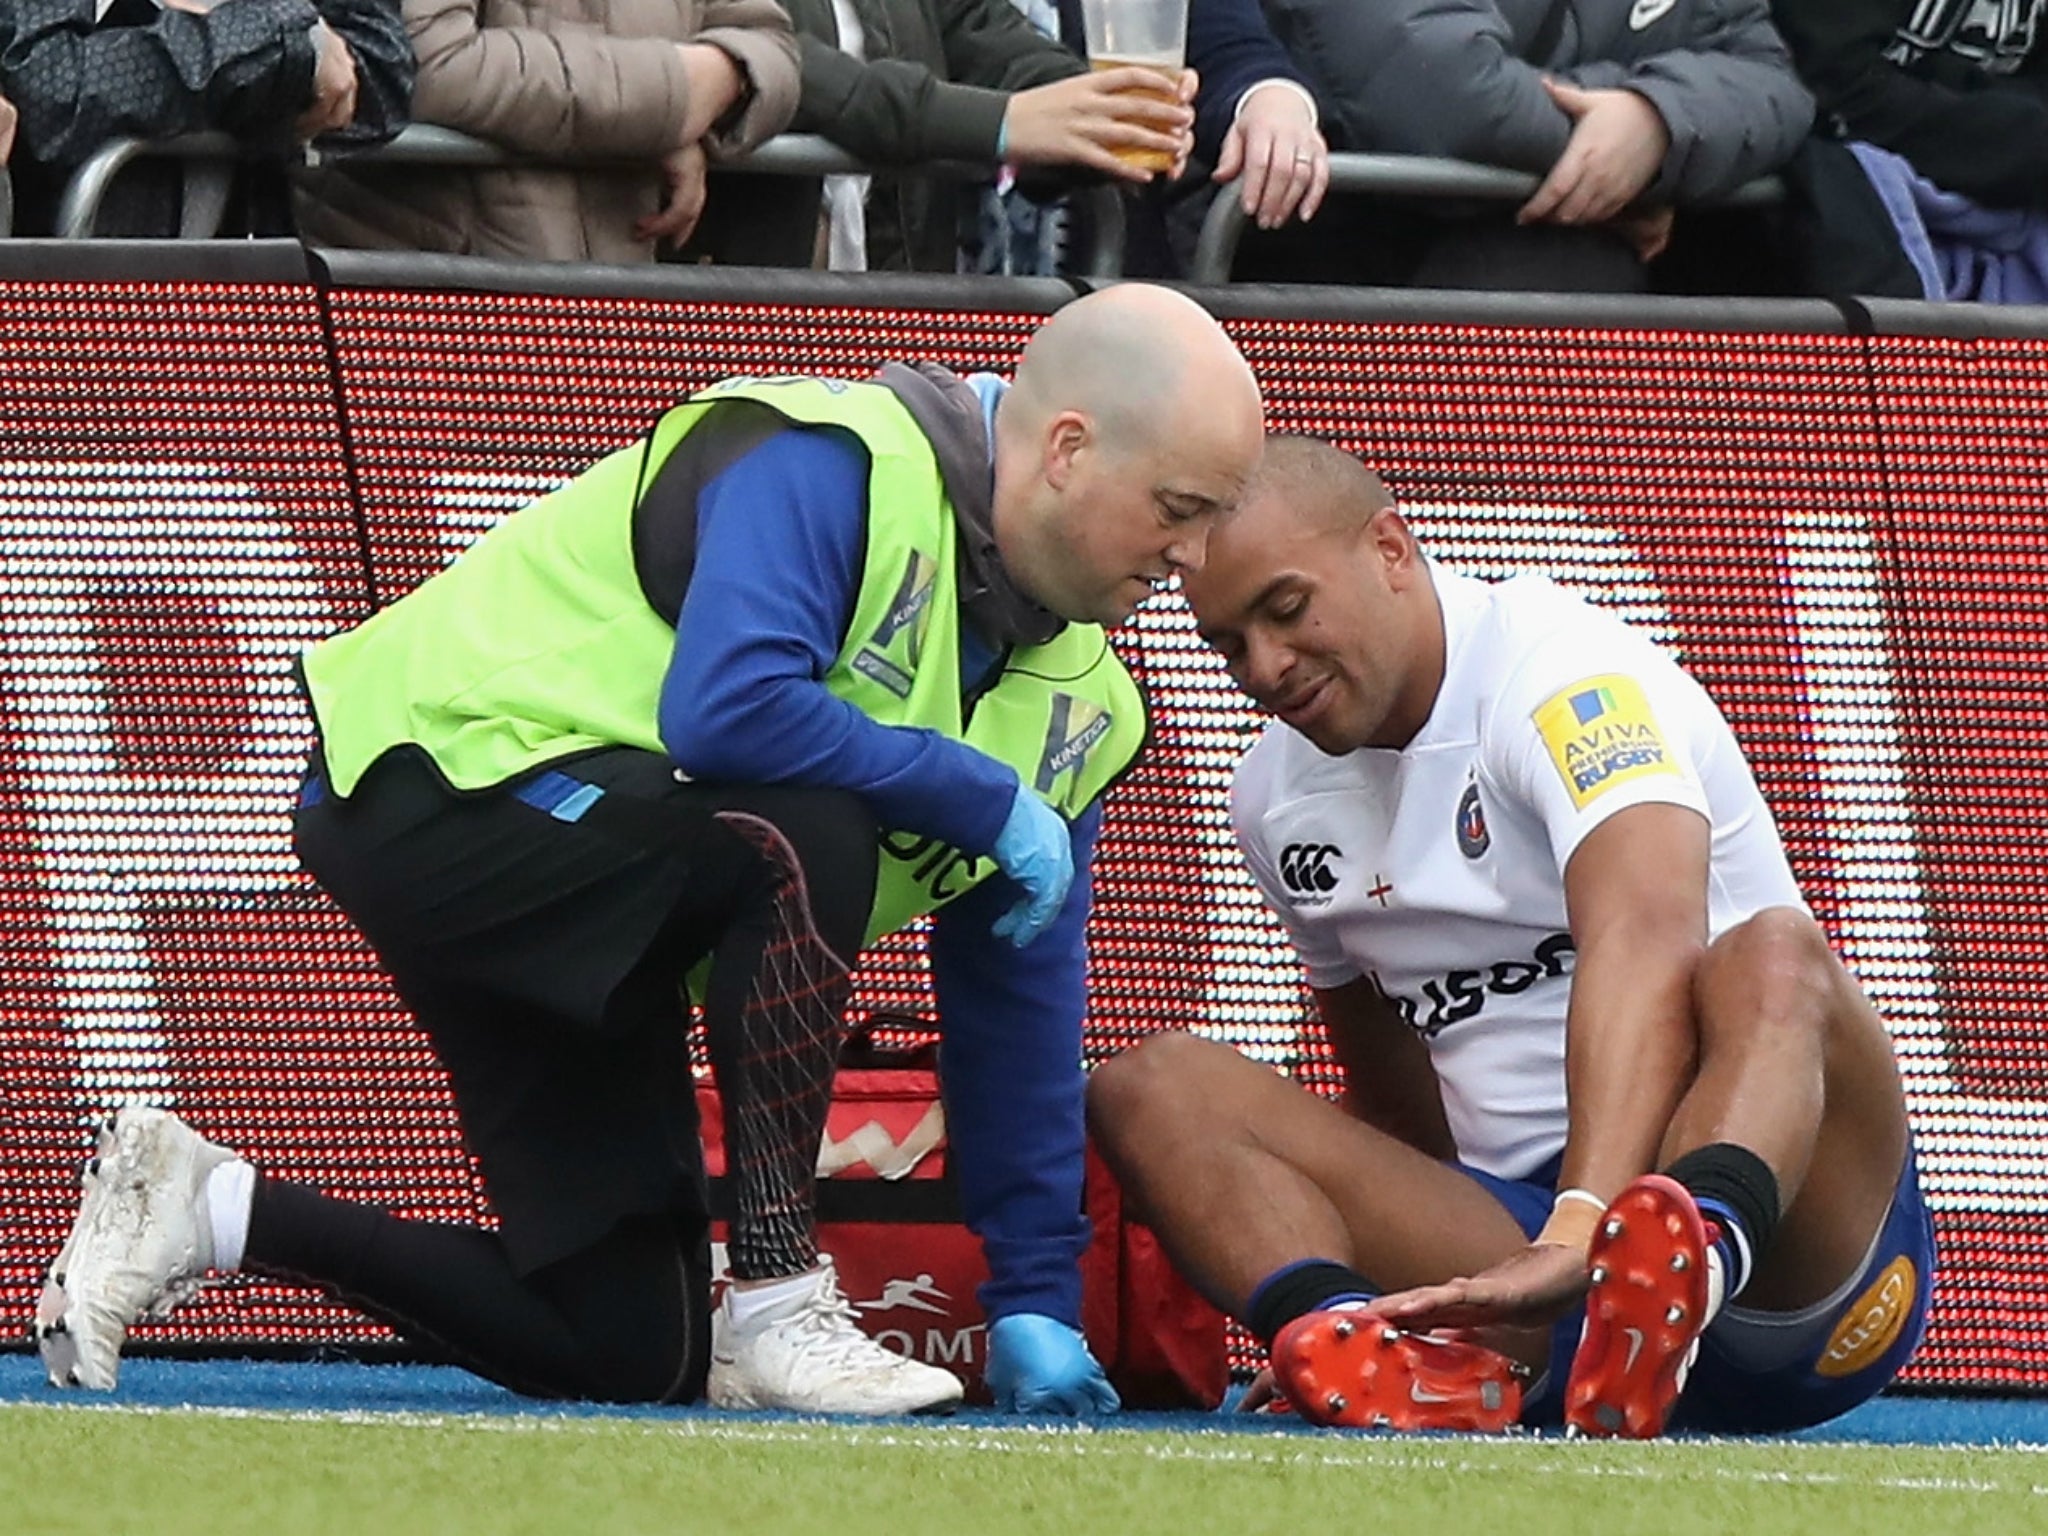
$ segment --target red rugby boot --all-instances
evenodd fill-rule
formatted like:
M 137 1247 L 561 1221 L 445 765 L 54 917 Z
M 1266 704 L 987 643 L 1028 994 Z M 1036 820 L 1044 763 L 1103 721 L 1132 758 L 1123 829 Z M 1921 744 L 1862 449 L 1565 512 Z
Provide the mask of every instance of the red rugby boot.
M 1516 1423 L 1521 1409 L 1523 1367 L 1506 1356 L 1474 1343 L 1406 1332 L 1364 1312 L 1339 1310 L 1309 1312 L 1285 1326 L 1275 1338 L 1271 1352 L 1276 1385 L 1304 1418 L 1319 1425 L 1424 1430 L 1502 1431 Z
M 1660 1435 L 1675 1404 L 1707 1321 L 1709 1232 L 1693 1199 L 1683 1187 L 1664 1175 L 1646 1174 L 1633 1181 L 1609 1206 L 1590 1245 L 1587 1322 L 1568 1377 L 1564 1406 L 1566 1430 L 1589 1435 L 1645 1439 Z

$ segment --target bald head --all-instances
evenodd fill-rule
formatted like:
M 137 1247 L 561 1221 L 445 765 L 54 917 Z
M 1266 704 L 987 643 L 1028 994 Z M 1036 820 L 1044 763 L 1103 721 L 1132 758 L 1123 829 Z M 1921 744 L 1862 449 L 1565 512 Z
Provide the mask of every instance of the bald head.
M 1186 431 L 1191 388 L 1200 387 L 1204 415 L 1263 416 L 1256 379 L 1235 344 L 1212 316 L 1184 294 L 1150 284 L 1123 283 L 1086 295 L 1060 309 L 1035 332 L 1020 361 L 1006 409 L 1015 408 L 1021 426 L 1034 430 L 1062 410 L 1084 411 L 1098 423 L 1106 441 L 1118 450 L 1144 445 L 1164 433 Z
M 1076 300 L 1045 321 L 1029 343 L 996 414 L 994 528 L 1003 566 L 1020 589 L 1040 605 L 1067 619 L 1117 623 L 1172 575 L 1201 567 L 1212 522 L 1244 495 L 1264 449 L 1263 407 L 1256 380 L 1243 356 L 1215 319 L 1185 296 L 1159 286 L 1120 284 Z

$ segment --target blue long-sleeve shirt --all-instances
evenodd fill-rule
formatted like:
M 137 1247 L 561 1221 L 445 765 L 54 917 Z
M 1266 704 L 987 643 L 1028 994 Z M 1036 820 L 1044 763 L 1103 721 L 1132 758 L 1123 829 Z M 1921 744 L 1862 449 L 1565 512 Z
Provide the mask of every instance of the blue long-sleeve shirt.
M 769 438 L 716 475 L 698 497 L 696 560 L 660 705 L 661 736 L 678 765 L 697 778 L 835 786 L 861 794 L 885 826 L 934 835 L 968 852 L 990 852 L 1019 786 L 1015 771 L 973 748 L 933 731 L 883 725 L 827 691 L 822 680 L 841 648 L 860 582 L 867 515 L 868 461 L 855 440 L 833 429 L 791 429 Z M 1037 1311 L 1079 1326 L 1078 1259 L 1089 1235 L 1082 1207 L 1083 1149 L 1081 1027 L 1086 997 L 1085 936 L 1099 808 L 1093 806 L 1071 826 L 1077 877 L 1059 914 L 1034 942 L 1020 951 L 989 931 L 1022 892 L 1000 873 L 941 910 L 932 932 L 931 955 L 941 1014 L 943 1072 L 956 1170 L 967 1224 L 981 1237 L 992 1274 L 981 1298 L 990 1317 Z M 997 658 L 962 625 L 963 683 L 970 686 Z
M 938 911 L 931 935 L 930 957 L 944 1032 L 940 1052 L 950 1142 L 967 1223 L 981 1239 L 992 1276 L 978 1294 L 990 1319 L 1018 1312 L 1039 1312 L 1080 1327 L 1079 1258 L 1091 1235 L 1083 1210 L 1084 1148 L 1082 1029 L 1086 998 L 1085 928 L 1092 900 L 1091 864 L 1102 815 L 1099 801 L 1077 818 L 1072 828 L 1075 878 L 1061 911 L 1037 939 L 1020 951 L 990 932 L 990 924 L 1017 900 L 1017 888 L 1001 876 L 988 880 Z
M 826 690 L 823 680 L 842 646 L 860 581 L 866 511 L 867 459 L 853 440 L 831 429 L 793 429 L 776 434 L 711 479 L 697 498 L 697 563 L 677 623 L 678 638 L 658 711 L 661 736 L 673 759 L 693 778 L 838 787 L 861 794 L 885 826 L 937 836 L 968 853 L 990 853 L 1019 786 L 1015 771 L 985 754 L 930 729 L 883 725 Z

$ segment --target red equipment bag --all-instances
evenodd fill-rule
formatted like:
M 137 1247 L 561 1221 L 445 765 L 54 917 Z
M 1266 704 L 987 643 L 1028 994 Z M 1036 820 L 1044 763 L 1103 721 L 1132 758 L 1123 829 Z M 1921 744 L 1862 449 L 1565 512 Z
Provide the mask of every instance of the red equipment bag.
M 986 1320 L 975 1294 L 988 1275 L 978 1240 L 963 1225 L 948 1157 L 934 1046 L 891 1047 L 875 1045 L 871 1026 L 851 1038 L 837 1077 L 819 1164 L 820 1246 L 836 1261 L 841 1287 L 869 1336 L 902 1353 L 951 1370 L 966 1382 L 970 1401 L 984 1401 Z M 1215 1407 L 1222 1399 L 1229 1375 L 1224 1317 L 1180 1277 L 1149 1230 L 1123 1218 L 1119 1185 L 1090 1145 L 1084 1195 L 1094 1237 L 1082 1260 L 1083 1326 L 1091 1349 L 1129 1408 Z M 714 1215 L 714 1288 L 723 1284 L 727 1197 L 722 1106 L 713 1083 L 703 1080 L 696 1092 Z M 882 1027 L 926 1031 L 923 1021 L 876 1020 Z

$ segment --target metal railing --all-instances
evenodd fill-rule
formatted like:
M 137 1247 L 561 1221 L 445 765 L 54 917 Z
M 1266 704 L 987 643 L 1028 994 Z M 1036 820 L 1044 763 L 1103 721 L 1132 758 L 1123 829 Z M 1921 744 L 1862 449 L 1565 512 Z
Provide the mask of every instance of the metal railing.
M 1337 153 L 1330 155 L 1330 192 L 1390 197 L 1520 201 L 1532 195 L 1542 178 L 1532 174 L 1445 158 L 1383 154 Z M 1249 220 L 1233 187 L 1225 187 L 1214 198 L 1201 228 L 1189 275 L 1189 281 L 1215 285 L 1229 282 L 1238 242 Z M 1717 207 L 1757 207 L 1774 205 L 1784 199 L 1783 183 L 1768 176 L 1745 184 L 1710 204 Z
M 234 164 L 247 159 L 274 158 L 274 151 L 261 151 L 224 133 L 208 132 L 161 139 L 115 138 L 103 144 L 75 170 L 65 185 L 56 213 L 54 234 L 63 239 L 87 238 L 96 234 L 100 208 L 113 182 L 129 165 L 140 159 L 170 158 L 181 161 L 184 167 L 179 239 L 205 239 L 217 234 L 226 212 Z
M 185 173 L 180 238 L 197 239 L 217 235 L 226 212 L 234 162 L 276 155 L 217 132 L 171 138 L 110 140 L 81 165 L 67 184 L 58 208 L 56 233 L 63 238 L 92 237 L 107 190 L 123 169 L 141 157 L 183 161 Z M 1438 157 L 1343 153 L 1330 155 L 1330 193 L 1343 195 L 1500 201 L 1526 200 L 1541 181 L 1533 174 Z M 746 155 L 719 162 L 719 171 L 809 177 L 841 173 L 927 175 L 949 180 L 982 181 L 990 177 L 989 167 L 965 162 L 926 162 L 910 168 L 871 166 L 819 135 L 783 134 Z M 413 124 L 386 145 L 364 150 L 302 150 L 304 164 L 377 163 L 474 168 L 553 164 L 446 127 Z M 1117 186 L 1101 183 L 1077 188 L 1071 195 L 1089 208 L 1075 262 L 1076 275 L 1100 280 L 1121 276 L 1126 242 L 1125 202 Z M 1188 278 L 1195 283 L 1226 284 L 1248 218 L 1233 190 L 1226 187 L 1213 199 L 1200 231 Z M 1752 180 L 1711 203 L 1717 207 L 1766 207 L 1783 201 L 1784 184 L 1775 176 Z
M 60 199 L 55 232 L 66 239 L 93 236 L 107 191 L 121 171 L 140 158 L 163 158 L 183 161 L 185 190 L 179 238 L 198 239 L 217 235 L 225 216 L 234 163 L 250 159 L 276 159 L 276 149 L 254 147 L 218 132 L 159 139 L 122 138 L 106 142 L 73 173 Z M 923 162 L 911 167 L 873 167 L 819 135 L 781 134 L 748 154 L 717 162 L 714 170 L 805 177 L 842 173 L 930 176 L 948 180 L 981 181 L 993 179 L 991 167 L 963 162 Z M 474 168 L 565 164 L 538 159 L 446 127 L 414 124 L 384 145 L 362 150 L 326 150 L 311 146 L 299 153 L 306 165 L 375 163 Z M 1124 202 L 1115 186 L 1101 183 L 1076 188 L 1070 196 L 1088 206 L 1084 244 L 1075 252 L 1077 275 L 1101 280 L 1121 276 L 1126 237 Z

